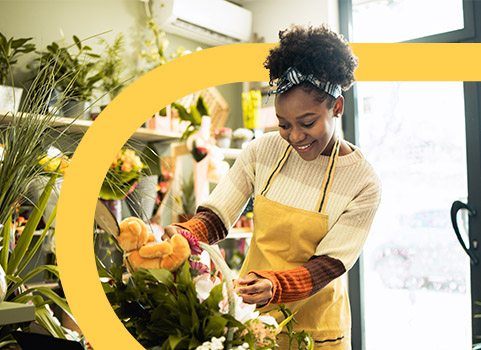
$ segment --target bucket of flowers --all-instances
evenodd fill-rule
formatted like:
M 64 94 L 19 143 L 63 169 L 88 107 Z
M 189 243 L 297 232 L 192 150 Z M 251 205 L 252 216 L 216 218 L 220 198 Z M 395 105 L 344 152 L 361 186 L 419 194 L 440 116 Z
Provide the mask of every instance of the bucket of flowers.
M 102 184 L 99 196 L 114 214 L 118 221 L 120 221 L 122 217 L 120 200 L 124 199 L 129 194 L 134 190 L 145 166 L 134 150 L 124 147 L 118 153 L 108 169 L 106 176 Z
M 102 185 L 99 197 L 107 200 L 124 198 L 129 191 L 131 191 L 133 187 L 140 177 L 144 165 L 139 157 L 134 150 L 127 148 L 122 148 L 110 166 L 105 179 Z
M 233 275 L 217 247 L 200 242 L 186 230 L 178 233 L 185 238 L 190 248 L 189 256 L 174 272 L 166 269 L 131 267 L 128 254 L 125 260 L 130 272 L 126 273 L 124 268 L 115 264 L 108 268 L 98 258 L 99 274 L 106 295 L 118 317 L 131 334 L 147 349 L 160 349 L 164 350 L 185 349 L 205 350 L 222 349 L 242 350 L 249 349 L 273 349 L 277 348 L 276 337 L 280 334 L 287 336 L 291 345 L 298 349 L 313 349 L 313 341 L 308 333 L 294 331 L 291 323 L 295 322 L 294 316 L 285 306 L 280 305 L 274 309 L 283 313 L 285 318 L 279 325 L 275 319 L 267 314 L 260 314 L 255 305 L 244 303 L 241 297 L 234 292 Z M 200 257 L 203 251 L 207 252 L 211 262 L 211 267 L 207 266 Z

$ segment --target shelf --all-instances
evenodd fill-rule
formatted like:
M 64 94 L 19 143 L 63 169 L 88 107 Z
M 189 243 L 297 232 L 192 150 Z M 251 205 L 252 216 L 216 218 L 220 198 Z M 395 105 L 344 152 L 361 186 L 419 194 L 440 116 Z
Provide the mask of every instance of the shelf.
M 233 228 L 231 229 L 226 237 L 226 239 L 234 239 L 249 238 L 249 240 L 252 236 L 252 229 L 249 227 L 243 227 L 241 228 Z
M 229 159 L 235 159 L 239 156 L 242 151 L 242 149 L 231 148 L 225 149 L 227 148 L 223 148 L 219 149 L 221 150 L 224 156 L 224 158 Z
M 182 136 L 178 133 L 170 132 L 158 132 L 154 130 L 145 128 L 139 128 L 130 138 L 145 142 L 161 142 L 178 140 Z M 68 126 L 68 132 L 72 134 L 84 134 L 94 122 L 89 120 L 74 120 L 70 118 L 56 117 L 52 122 L 53 126 L 60 130 L 64 127 Z M 7 114 L 5 111 L 0 111 L 0 124 L 7 124 L 11 122 L 13 118 L 11 114 Z
M 35 319 L 35 306 L 33 305 L 3 301 L 4 302 L 0 302 L 0 325 L 20 323 L 34 321 Z

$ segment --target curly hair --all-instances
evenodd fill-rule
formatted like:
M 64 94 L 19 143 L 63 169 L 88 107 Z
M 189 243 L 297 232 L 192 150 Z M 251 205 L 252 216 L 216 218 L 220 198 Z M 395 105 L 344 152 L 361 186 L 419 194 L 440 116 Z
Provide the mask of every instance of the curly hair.
M 317 79 L 339 85 L 343 91 L 348 90 L 355 81 L 354 72 L 358 65 L 358 61 L 344 37 L 330 30 L 328 26 L 324 24 L 318 27 L 294 25 L 284 30 L 279 31 L 279 40 L 280 44 L 271 50 L 264 63 L 265 68 L 269 69 L 270 82 L 271 86 L 276 79 L 280 78 L 289 67 L 296 67 L 301 73 L 314 75 Z M 308 90 L 312 90 L 313 86 L 308 83 L 302 83 L 303 87 Z

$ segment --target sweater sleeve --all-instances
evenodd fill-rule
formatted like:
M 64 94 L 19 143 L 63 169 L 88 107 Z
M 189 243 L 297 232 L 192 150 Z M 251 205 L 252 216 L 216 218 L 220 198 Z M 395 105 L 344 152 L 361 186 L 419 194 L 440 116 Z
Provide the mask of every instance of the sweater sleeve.
M 306 264 L 292 269 L 281 271 L 249 271 L 258 275 L 271 281 L 273 285 L 273 296 L 269 303 L 277 304 L 298 301 L 306 298 L 316 293 L 333 280 L 341 275 L 346 271 L 343 264 L 339 260 L 331 258 L 327 256 L 313 256 Z
M 186 229 L 204 243 L 213 244 L 225 238 L 228 232 L 220 219 L 211 209 L 201 206 L 199 206 L 196 213 L 192 219 L 184 223 L 177 223 L 173 225 Z

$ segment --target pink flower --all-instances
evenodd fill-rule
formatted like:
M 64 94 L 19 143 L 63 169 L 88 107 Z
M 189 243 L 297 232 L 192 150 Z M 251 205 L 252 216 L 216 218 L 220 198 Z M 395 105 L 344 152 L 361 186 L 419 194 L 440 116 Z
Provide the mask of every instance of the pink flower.
M 191 269 L 196 270 L 198 271 L 199 275 L 201 275 L 209 273 L 209 267 L 199 261 L 195 260 L 189 260 L 189 262 Z
M 167 187 L 166 183 L 162 181 L 162 182 L 159 183 L 158 187 L 160 192 L 164 194 L 167 192 Z
M 201 248 L 200 248 L 198 239 L 188 231 L 186 230 L 181 230 L 177 232 L 186 238 L 189 243 L 192 255 L 200 255 L 202 252 Z
M 172 175 L 168 170 L 164 169 L 162 169 L 161 172 L 162 176 L 164 179 L 166 181 L 170 179 Z

